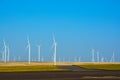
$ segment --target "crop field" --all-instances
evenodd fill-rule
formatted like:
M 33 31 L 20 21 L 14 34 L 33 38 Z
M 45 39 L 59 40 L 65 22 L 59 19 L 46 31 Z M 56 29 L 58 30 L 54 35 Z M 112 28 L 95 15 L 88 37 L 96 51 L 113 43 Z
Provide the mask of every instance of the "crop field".
M 97 70 L 95 69 L 100 70 L 120 70 L 120 63 L 113 63 L 115 64 L 111 63 L 97 63 L 83 62 L 57 62 L 57 66 L 56 66 L 54 66 L 52 62 L 31 62 L 31 64 L 29 64 L 26 62 L 12 62 L 6 63 L 0 62 L 0 72 L 34 72 L 35 70 L 35 72 L 39 71 L 37 72 L 42 71 L 67 71 L 64 69 L 62 69 L 59 67 L 58 66 L 72 66 L 73 65 L 81 67 L 87 70 L 87 69 L 90 70 L 94 70 L 92 69 Z
M 44 65 L 42 66 L 0 66 L 0 72 L 25 72 L 28 71 L 26 72 L 30 71 L 28 72 L 36 71 L 34 72 L 41 71 L 62 71 L 62 69 L 57 68 L 59 67 L 53 66 L 48 66 L 50 65 L 46 66 Z
M 27 80 L 25 79 L 30 80 L 87 80 L 85 79 L 90 80 L 120 80 L 120 63 L 99 63 L 83 62 L 57 62 L 57 65 L 55 66 L 54 67 L 53 62 L 31 62 L 29 65 L 28 62 L 12 62 L 6 63 L 0 62 L 0 80 L 24 80 L 22 79 Z
M 85 64 L 80 64 L 78 65 L 77 63 L 77 66 L 87 69 L 92 70 L 117 70 L 115 71 L 120 70 L 120 63 L 87 63 Z
M 52 63 L 37 63 L 33 62 L 30 64 L 29 64 L 25 62 L 11 62 L 9 63 L 4 64 L 6 63 L 0 63 L 0 72 L 27 72 L 25 71 L 29 72 L 27 71 L 31 72 L 36 71 L 34 72 L 41 71 L 64 71 L 56 66 L 52 65 Z

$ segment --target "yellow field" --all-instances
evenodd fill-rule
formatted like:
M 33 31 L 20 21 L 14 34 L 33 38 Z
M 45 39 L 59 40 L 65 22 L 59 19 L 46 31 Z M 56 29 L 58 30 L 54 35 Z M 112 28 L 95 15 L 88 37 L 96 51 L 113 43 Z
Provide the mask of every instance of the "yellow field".
M 49 66 L 0 66 L 0 72 L 20 72 L 33 71 L 62 71 L 62 69 L 60 69 L 55 66 L 51 66 L 47 65 Z
M 90 63 L 78 64 L 76 65 L 82 67 L 86 69 L 93 69 L 97 70 L 95 69 L 100 70 L 120 70 L 120 63 L 108 63 L 102 62 L 104 63 Z
M 64 70 L 60 69 L 56 66 L 51 65 L 54 63 L 43 63 L 31 62 L 31 64 L 29 64 L 26 62 L 10 62 L 8 63 L 0 63 L 0 72 L 20 72 L 33 71 L 62 71 Z
M 31 71 L 65 71 L 65 70 L 58 68 L 59 67 L 53 65 L 53 62 L 31 62 L 31 64 L 28 64 L 28 62 L 12 62 L 6 63 L 0 62 L 0 72 L 16 72 Z M 98 63 L 84 62 L 57 62 L 57 65 L 62 65 L 66 66 L 64 65 L 69 66 L 67 65 L 72 66 L 70 65 L 75 65 L 88 69 L 95 69 L 110 70 L 120 70 L 120 63 Z
M 31 62 L 31 64 L 28 64 L 28 62 L 12 62 L 6 63 L 0 62 L 0 72 L 24 72 L 28 71 L 26 72 L 31 71 L 65 71 L 61 69 L 56 66 L 54 66 L 52 62 Z
M 9 63 L 0 62 L 0 66 L 29 66 L 42 65 L 47 65 L 45 66 L 49 65 L 53 65 L 53 62 L 31 62 L 29 65 L 28 62 L 7 62 Z M 91 64 L 89 65 L 98 64 L 120 64 L 120 62 L 114 62 L 116 63 L 108 62 L 98 62 L 100 63 L 96 62 L 57 62 L 57 65 L 65 65 L 63 66 L 68 65 L 86 65 Z

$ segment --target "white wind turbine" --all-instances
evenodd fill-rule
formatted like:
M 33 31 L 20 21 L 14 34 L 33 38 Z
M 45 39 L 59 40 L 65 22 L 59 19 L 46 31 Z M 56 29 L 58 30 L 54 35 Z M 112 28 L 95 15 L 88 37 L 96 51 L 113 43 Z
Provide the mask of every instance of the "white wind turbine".
M 54 59 L 54 65 L 56 65 L 56 53 L 57 41 L 56 43 L 55 38 L 53 34 L 53 41 L 54 53 L 54 57 L 53 55 Z
M 115 62 L 115 58 L 114 51 L 112 57 L 112 62 Z
M 40 62 L 40 58 L 41 46 L 40 45 L 36 46 L 38 47 L 38 62 Z
M 102 57 L 101 60 L 101 62 L 104 62 L 104 57 Z
M 7 48 L 7 54 L 8 52 L 7 56 L 7 60 L 9 63 L 9 54 L 10 56 L 9 52 L 10 54 L 9 45 Z
M 111 58 L 110 62 L 114 62 L 115 60 L 114 51 L 113 54 Z
M 29 36 L 27 40 L 28 42 L 27 46 L 28 50 L 28 62 L 30 65 L 31 58 L 30 60 L 31 56 L 31 47 L 29 39 Z
M 94 52 L 95 52 L 93 48 L 92 50 L 92 62 L 94 62 L 95 61 L 94 56 Z
M 74 57 L 74 62 L 77 62 L 77 57 Z
M 99 58 L 100 60 L 99 53 L 100 52 L 97 52 L 97 62 L 100 62 Z
M 5 41 L 3 41 L 4 45 L 4 52 L 3 53 L 4 57 L 4 61 L 6 64 L 7 60 L 7 57 L 6 59 L 7 53 L 7 47 Z

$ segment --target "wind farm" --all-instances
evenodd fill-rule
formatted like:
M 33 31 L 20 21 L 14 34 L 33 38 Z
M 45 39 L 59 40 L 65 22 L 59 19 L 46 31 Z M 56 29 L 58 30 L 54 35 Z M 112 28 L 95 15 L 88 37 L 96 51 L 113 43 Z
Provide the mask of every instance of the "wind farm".
M 9 63 L 14 62 L 20 62 L 18 63 L 23 62 L 28 62 L 29 65 L 34 62 L 37 63 L 37 62 L 39 63 L 43 62 L 42 63 L 46 62 L 47 63 L 51 62 L 49 63 L 54 63 L 50 65 L 60 65 L 59 63 L 63 64 L 62 63 L 62 62 L 68 64 L 66 63 L 70 63 L 67 65 L 71 64 L 69 65 L 74 65 L 74 63 L 84 63 L 82 62 L 89 63 L 99 63 L 97 64 L 104 63 L 111 63 L 109 64 L 113 63 L 112 64 L 118 63 L 120 62 L 116 62 L 115 59 L 115 54 L 114 52 L 112 53 L 110 58 L 107 60 L 106 60 L 105 56 L 101 56 L 100 52 L 99 51 L 95 51 L 95 49 L 91 49 L 91 53 L 88 53 L 92 56 L 90 57 L 92 58 L 88 59 L 92 61 L 84 61 L 80 58 L 82 57 L 81 55 L 78 57 L 73 57 L 73 59 L 69 57 L 63 58 L 65 57 L 61 58 L 63 57 L 59 58 L 61 57 L 57 56 L 57 44 L 54 34 L 53 37 L 53 42 L 51 46 L 52 46 L 52 53 L 49 53 L 53 55 L 53 57 L 51 56 L 52 59 L 49 61 L 45 60 L 43 56 L 41 56 L 42 52 L 41 54 L 41 45 L 37 45 L 36 47 L 37 47 L 36 53 L 37 51 L 36 55 L 37 54 L 35 58 L 33 59 L 31 55 L 35 53 L 31 53 L 31 46 L 30 41 L 28 36 L 27 39 L 27 48 L 26 46 L 27 53 L 26 51 L 27 56 L 27 60 L 22 60 L 25 58 L 20 58 L 20 55 L 19 57 L 15 56 L 13 57 L 15 58 L 12 58 L 9 46 L 7 46 L 5 41 L 3 41 L 3 48 L 1 52 L 1 63 L 9 64 L 7 63 L 11 62 Z M 12 60 L 13 59 L 15 60 Z
M 88 54 L 91 54 L 91 58 L 90 60 L 92 61 L 82 61 L 81 57 L 83 56 L 78 57 L 74 57 L 73 60 L 70 57 L 66 58 L 63 57 L 63 61 L 58 55 L 59 58 L 57 58 L 57 44 L 54 34 L 53 36 L 53 40 L 52 49 L 52 53 L 50 53 L 54 56 L 50 58 L 54 58 L 50 61 L 45 60 L 43 56 L 41 56 L 42 52 L 41 54 L 41 45 L 37 45 L 37 47 L 36 45 L 37 49 L 36 53 L 37 51 L 36 59 L 35 57 L 33 61 L 32 58 L 31 54 L 34 54 L 32 53 L 31 52 L 31 46 L 30 41 L 28 36 L 27 39 L 27 45 L 26 50 L 27 48 L 27 53 L 25 53 L 29 56 L 27 56 L 27 60 L 24 61 L 23 59 L 19 57 L 17 60 L 17 57 L 14 56 L 14 58 L 10 58 L 11 54 L 9 47 L 10 46 L 7 46 L 5 41 L 3 41 L 3 50 L 1 52 L 1 60 L 0 62 L 1 66 L 6 65 L 13 66 L 17 64 L 18 65 L 24 65 L 26 66 L 29 65 L 27 66 L 32 65 L 51 65 L 55 66 L 60 65 L 77 65 L 86 63 L 91 64 L 106 64 L 104 63 L 109 64 L 119 64 L 119 62 L 116 62 L 115 59 L 115 55 L 114 51 L 112 55 L 111 53 L 111 58 L 108 59 L 110 60 L 105 61 L 105 57 L 104 56 L 100 56 L 100 52 L 96 51 L 94 50 L 96 49 L 91 49 L 91 53 Z M 10 60 L 13 59 L 15 60 Z
M 0 0 L 0 80 L 120 80 L 120 0 Z
M 113 71 L 120 70 L 119 66 L 120 64 L 119 62 L 115 62 L 115 55 L 114 51 L 110 59 L 108 60 L 110 61 L 105 61 L 105 59 L 102 55 L 100 58 L 100 53 L 94 49 L 93 48 L 91 54 L 92 58 L 91 56 L 91 61 L 86 62 L 82 62 L 81 56 L 77 58 L 76 56 L 74 59 L 75 60 L 70 60 L 71 58 L 69 57 L 65 59 L 69 59 L 68 60 L 60 61 L 60 57 L 58 60 L 57 57 L 57 43 L 54 35 L 53 37 L 52 51 L 53 57 L 53 61 L 45 61 L 41 55 L 41 45 L 37 45 L 37 55 L 35 60 L 32 60 L 31 57 L 31 46 L 30 41 L 28 36 L 27 41 L 27 50 L 28 60 L 26 61 L 22 61 L 22 58 L 18 60 L 17 61 L 14 57 L 14 61 L 13 61 L 9 59 L 10 57 L 10 53 L 11 55 L 9 48 L 10 47 L 6 45 L 5 41 L 3 41 L 3 48 L 1 60 L 0 65 L 0 72 L 12 72 L 16 71 L 14 72 L 24 71 L 28 72 L 32 70 L 32 71 L 36 71 L 38 69 L 32 69 L 33 66 L 34 68 L 35 66 L 41 68 L 37 71 L 49 71 L 49 70 L 52 71 L 58 70 L 59 71 L 66 71 L 69 69 L 64 69 L 57 67 L 52 69 L 52 68 L 48 70 L 46 66 L 71 66 L 75 65 L 73 66 L 78 66 L 82 67 L 86 69 L 94 69 L 101 70 L 101 69 L 105 70 L 109 70 Z M 23 68 L 20 69 L 20 65 L 22 67 L 31 67 L 32 68 L 28 69 L 24 70 Z M 13 69 L 10 69 L 13 67 L 19 67 L 17 70 L 17 68 Z M 3 67 L 6 67 L 4 70 Z M 99 68 L 96 66 L 100 66 Z M 112 67 L 113 66 L 115 67 Z M 46 68 L 43 68 L 44 67 Z M 111 67 L 113 68 L 110 68 Z
M 27 41 L 27 50 L 28 60 L 26 61 L 22 61 L 22 59 L 16 60 L 17 58 L 13 60 L 15 61 L 10 60 L 10 55 L 11 53 L 9 49 L 9 46 L 7 46 L 5 41 L 3 41 L 3 48 L 1 60 L 0 65 L 0 74 L 5 73 L 7 77 L 8 72 L 13 74 L 10 78 L 13 79 L 17 79 L 17 77 L 15 78 L 14 76 L 14 73 L 19 75 L 19 79 L 22 75 L 21 73 L 23 73 L 27 76 L 29 72 L 32 76 L 36 76 L 34 74 L 44 75 L 49 77 L 42 77 L 32 78 L 35 79 L 44 79 L 48 80 L 48 78 L 51 78 L 53 72 L 54 74 L 55 72 L 53 79 L 54 79 L 58 80 L 61 79 L 70 80 L 70 78 L 70 77 L 67 77 L 68 72 L 71 75 L 78 75 L 78 74 L 82 76 L 83 77 L 76 78 L 75 76 L 71 77 L 72 80 L 73 79 L 80 80 L 84 79 L 86 80 L 87 78 L 86 76 L 90 76 L 88 78 L 94 80 L 94 77 L 96 77 L 96 79 L 120 79 L 119 75 L 120 73 L 120 62 L 115 62 L 115 53 L 111 54 L 111 58 L 107 61 L 105 61 L 105 57 L 101 56 L 100 57 L 100 53 L 94 49 L 91 49 L 91 61 L 87 62 L 83 62 L 81 56 L 79 57 L 74 57 L 72 61 L 70 57 L 64 59 L 62 62 L 59 57 L 59 59 L 57 59 L 57 43 L 55 37 L 56 36 L 53 36 L 52 53 L 53 57 L 53 61 L 47 61 L 41 57 L 41 45 L 37 45 L 36 53 L 37 55 L 35 60 L 32 60 L 32 56 L 31 50 L 32 50 L 29 38 L 28 36 Z M 60 73 L 64 73 L 64 78 L 63 75 L 59 77 Z M 31 79 L 31 77 L 24 77 L 24 78 Z M 103 73 L 104 71 L 104 74 L 98 75 L 99 73 Z M 47 74 L 48 74 L 51 75 L 51 76 L 46 75 Z M 106 77 L 101 77 L 104 75 Z M 0 77 L 1 78 L 5 79 L 6 78 Z M 57 79 L 55 76 L 58 76 Z M 82 74 L 83 72 L 84 74 L 84 75 Z M 115 73 L 115 75 L 112 74 Z M 111 76 L 113 77 L 108 77 Z M 46 74 L 44 74 L 45 72 Z M 94 75 L 91 75 L 92 74 Z

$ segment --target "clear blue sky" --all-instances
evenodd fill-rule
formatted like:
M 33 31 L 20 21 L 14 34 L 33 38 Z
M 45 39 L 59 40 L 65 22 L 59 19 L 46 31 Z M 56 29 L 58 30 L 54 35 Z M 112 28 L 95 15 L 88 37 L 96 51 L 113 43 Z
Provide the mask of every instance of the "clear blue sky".
M 12 60 L 15 55 L 16 57 L 20 56 L 23 58 L 27 58 L 27 48 L 26 50 L 27 42 L 27 36 L 29 35 L 32 48 L 32 58 L 35 58 L 37 55 L 37 49 L 36 45 L 38 44 L 42 45 L 41 50 L 41 56 L 42 56 L 47 60 L 51 60 L 52 54 L 53 56 L 52 51 L 51 49 L 53 40 L 52 39 L 52 34 L 54 33 L 56 38 L 57 44 L 57 59 L 58 57 L 65 58 L 67 61 L 67 58 L 71 58 L 72 61 L 76 57 L 82 56 L 81 57 L 82 61 L 91 61 L 91 49 L 94 48 L 95 50 L 100 52 L 100 56 L 101 56 L 105 57 L 108 61 L 111 57 L 114 50 L 115 53 L 116 61 L 120 61 L 120 1 L 118 0 L 0 0 L 0 50 L 2 50 L 3 44 L 3 38 L 10 47 L 11 58 Z

